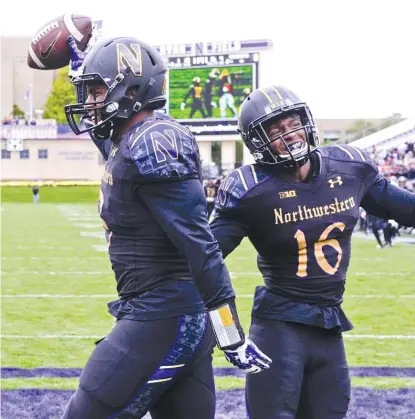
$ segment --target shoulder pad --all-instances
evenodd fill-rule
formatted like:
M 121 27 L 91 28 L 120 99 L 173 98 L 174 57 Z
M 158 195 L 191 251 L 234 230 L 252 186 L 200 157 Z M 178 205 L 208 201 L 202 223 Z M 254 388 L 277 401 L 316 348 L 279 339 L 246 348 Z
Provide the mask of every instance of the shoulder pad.
M 228 209 L 237 207 L 240 201 L 247 193 L 264 180 L 266 176 L 259 166 L 255 164 L 251 165 L 246 165 L 232 171 L 221 183 L 217 197 L 217 207 L 220 209 Z
M 354 167 L 366 169 L 370 168 L 378 172 L 377 166 L 367 152 L 357 147 L 353 146 L 349 144 L 340 144 L 342 145 L 337 145 L 319 148 L 322 152 L 323 156 L 326 155 L 330 158 L 335 160 L 348 161 L 352 164 L 355 163 Z
M 153 180 L 194 178 L 199 176 L 200 164 L 199 150 L 195 138 L 187 128 L 182 126 L 176 121 L 166 115 L 166 118 L 162 117 L 146 121 L 129 134 L 128 143 L 131 157 L 143 177 L 149 180 Z
M 154 111 L 155 119 L 160 120 L 169 120 L 174 122 L 175 121 L 172 117 L 161 111 Z
M 335 145 L 331 146 L 323 147 L 319 150 L 325 150 L 328 156 L 335 159 L 344 160 L 348 160 L 358 162 L 371 162 L 371 159 L 368 154 L 364 151 L 356 147 L 349 144 L 341 144 L 339 145 Z

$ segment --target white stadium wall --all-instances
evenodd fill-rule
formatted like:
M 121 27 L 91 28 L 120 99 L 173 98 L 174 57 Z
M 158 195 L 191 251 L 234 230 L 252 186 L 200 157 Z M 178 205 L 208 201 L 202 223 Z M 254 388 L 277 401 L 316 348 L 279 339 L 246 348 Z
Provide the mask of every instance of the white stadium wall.
M 0 172 L 2 181 L 21 180 L 28 180 L 32 181 L 41 180 L 91 180 L 96 181 L 101 179 L 104 169 L 104 162 L 100 153 L 92 141 L 84 139 L 56 140 L 23 140 L 23 150 L 28 150 L 28 158 L 21 158 L 22 151 L 10 151 L 10 158 L 2 158 Z M 39 158 L 39 149 L 43 155 L 47 149 L 47 158 Z M 6 140 L 2 140 L 2 151 L 7 149 Z M 23 155 L 27 155 L 26 151 Z

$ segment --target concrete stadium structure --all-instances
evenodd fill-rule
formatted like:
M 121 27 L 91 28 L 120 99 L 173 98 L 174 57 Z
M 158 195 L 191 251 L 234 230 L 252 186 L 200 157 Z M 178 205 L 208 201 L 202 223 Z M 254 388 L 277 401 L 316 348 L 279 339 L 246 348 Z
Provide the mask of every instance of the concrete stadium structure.
M 102 175 L 103 163 L 98 151 L 87 137 L 77 138 L 70 133 L 59 134 L 56 126 L 51 121 L 40 121 L 38 126 L 21 125 L 12 127 L 5 125 L 1 125 L 2 158 L 1 163 L 1 177 L 2 181 L 23 179 L 34 180 L 62 180 L 81 179 L 98 180 Z M 32 112 L 43 108 L 50 92 L 57 71 L 40 71 L 29 68 L 27 64 L 27 49 L 31 38 L 1 37 L 0 59 L 1 65 L 1 104 L 0 111 L 2 120 L 10 114 L 14 104 L 29 113 L 29 100 L 24 98 L 31 85 Z M 212 145 L 219 141 L 221 149 L 220 167 L 229 170 L 234 168 L 236 163 L 248 164 L 253 161 L 247 149 L 243 146 L 243 157 L 241 162 L 236 162 L 236 143 L 241 140 L 237 134 L 223 135 L 196 135 L 203 160 L 209 163 L 212 159 Z M 322 139 L 329 141 L 335 140 L 344 141 L 348 135 L 348 131 L 356 121 L 349 119 L 317 119 L 317 124 Z M 261 76 L 259 86 L 268 84 L 271 76 L 266 70 L 267 56 L 268 52 L 264 50 L 261 54 Z M 12 146 L 9 141 L 19 139 L 19 146 Z M 42 127 L 46 127 L 42 132 Z

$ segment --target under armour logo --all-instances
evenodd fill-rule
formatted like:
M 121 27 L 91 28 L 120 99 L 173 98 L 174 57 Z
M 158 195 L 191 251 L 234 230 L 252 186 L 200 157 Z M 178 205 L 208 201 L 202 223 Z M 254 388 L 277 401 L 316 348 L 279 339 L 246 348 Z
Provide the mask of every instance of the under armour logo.
M 343 182 L 341 176 L 337 176 L 337 180 L 329 179 L 328 182 L 330 186 L 330 188 L 334 188 L 335 183 L 336 184 L 340 185 L 339 186 L 343 184 Z
M 114 157 L 118 150 L 118 149 L 119 148 L 116 147 L 112 148 L 112 149 L 110 153 L 110 156 L 113 157 Z

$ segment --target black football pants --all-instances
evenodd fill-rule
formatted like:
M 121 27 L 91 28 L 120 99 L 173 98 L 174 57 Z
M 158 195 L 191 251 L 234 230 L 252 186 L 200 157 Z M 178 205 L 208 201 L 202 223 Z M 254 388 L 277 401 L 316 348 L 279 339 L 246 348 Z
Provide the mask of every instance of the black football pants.
M 250 336 L 262 351 L 272 358 L 273 363 L 269 370 L 247 375 L 246 394 L 248 416 L 252 419 L 340 419 L 346 416 L 350 399 L 350 380 L 342 336 L 335 330 L 328 330 L 302 324 L 268 319 L 259 319 L 254 317 L 251 325 Z
M 79 387 L 71 398 L 63 415 L 64 419 L 119 419 L 142 418 L 149 410 L 153 419 L 214 419 L 216 403 L 212 364 L 212 354 L 214 342 L 213 334 L 206 313 L 200 313 L 153 321 L 119 320 L 107 337 L 97 345 L 81 374 Z

